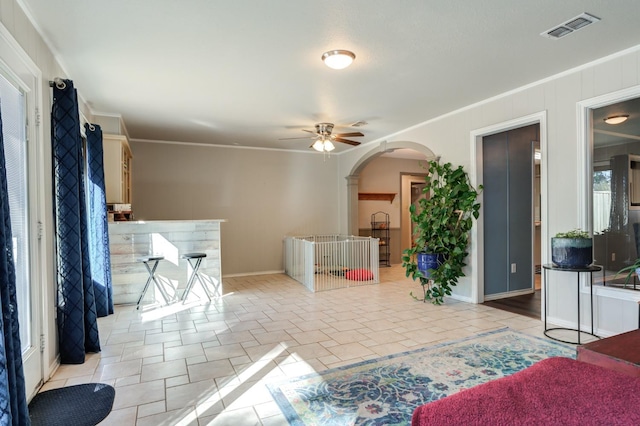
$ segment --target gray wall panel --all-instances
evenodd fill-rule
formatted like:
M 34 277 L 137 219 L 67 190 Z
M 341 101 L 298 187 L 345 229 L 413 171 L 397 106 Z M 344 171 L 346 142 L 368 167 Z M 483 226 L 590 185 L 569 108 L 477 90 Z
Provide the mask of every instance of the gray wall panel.
M 538 124 L 483 137 L 483 172 L 484 250 L 485 254 L 484 269 L 484 295 L 491 295 L 525 289 L 533 287 L 533 173 L 534 165 L 532 141 L 538 140 Z M 515 264 L 515 272 L 512 272 L 511 264 Z
M 483 139 L 483 199 L 484 247 L 484 295 L 506 292 L 508 278 L 505 263 L 508 257 L 507 232 L 508 211 L 506 207 L 508 191 L 507 158 L 507 137 L 505 133 L 488 136 Z

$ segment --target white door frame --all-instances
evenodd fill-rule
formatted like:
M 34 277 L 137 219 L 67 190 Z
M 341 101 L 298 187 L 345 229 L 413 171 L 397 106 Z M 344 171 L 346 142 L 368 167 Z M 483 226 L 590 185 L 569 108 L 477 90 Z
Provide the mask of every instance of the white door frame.
M 582 228 L 592 230 L 593 218 L 592 183 L 593 139 L 593 127 L 590 117 L 590 110 L 631 99 L 640 97 L 640 85 L 631 87 L 577 102 L 578 140 L 579 151 L 578 156 L 578 173 L 582 178 L 578 180 L 578 203 L 587 207 L 579 212 L 579 223 Z M 603 297 L 636 303 L 640 303 L 640 298 L 635 291 L 623 291 L 605 286 L 595 286 L 593 292 L 595 297 Z M 588 287 L 583 284 L 581 291 L 588 293 Z
M 640 85 L 633 87 L 588 99 L 577 103 L 578 131 L 578 140 L 580 149 L 579 156 L 578 169 L 582 178 L 578 180 L 578 205 L 586 206 L 579 219 L 581 224 L 582 229 L 591 229 L 593 221 L 593 209 L 591 193 L 592 187 L 593 137 L 593 128 L 590 118 L 590 110 L 640 97 Z
M 49 325 L 47 319 L 51 314 L 53 304 L 47 308 L 45 301 L 47 295 L 45 283 L 49 282 L 51 261 L 48 254 L 46 232 L 50 220 L 45 220 L 44 208 L 47 195 L 46 172 L 51 167 L 45 167 L 45 157 L 42 144 L 43 136 L 40 113 L 42 109 L 42 73 L 5 27 L 0 24 L 0 67 L 18 84 L 25 93 L 28 125 L 26 132 L 28 143 L 28 181 L 30 268 L 31 316 L 29 324 L 19 324 L 31 328 L 30 348 L 23 355 L 23 361 L 27 399 L 32 398 L 48 375 L 50 369 L 46 360 L 47 349 L 54 338 L 44 338 Z

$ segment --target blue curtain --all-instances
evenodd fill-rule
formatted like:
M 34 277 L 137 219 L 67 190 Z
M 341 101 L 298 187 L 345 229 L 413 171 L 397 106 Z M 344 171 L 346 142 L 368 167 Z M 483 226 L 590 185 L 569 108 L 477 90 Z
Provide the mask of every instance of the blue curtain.
M 100 348 L 93 280 L 91 274 L 88 224 L 84 180 L 84 164 L 77 97 L 72 81 L 64 80 L 53 85 L 52 124 L 56 232 L 58 297 L 57 304 L 57 318 L 60 358 L 62 363 L 77 364 L 85 362 L 85 352 L 99 352 Z
M 85 128 L 87 143 L 87 163 L 88 179 L 89 225 L 90 229 L 89 238 L 91 261 L 91 269 L 96 305 L 96 310 L 99 318 L 113 313 L 112 287 L 107 213 L 103 157 L 103 147 L 102 132 L 100 126 L 86 123 Z
M 16 291 L 16 280 L 13 253 L 13 246 L 9 208 L 8 189 L 5 164 L 4 145 L 2 134 L 2 124 L 0 119 L 0 242 L 1 246 L 0 255 L 0 309 L 1 313 L 0 324 L 0 425 L 30 425 L 26 396 L 19 331 Z

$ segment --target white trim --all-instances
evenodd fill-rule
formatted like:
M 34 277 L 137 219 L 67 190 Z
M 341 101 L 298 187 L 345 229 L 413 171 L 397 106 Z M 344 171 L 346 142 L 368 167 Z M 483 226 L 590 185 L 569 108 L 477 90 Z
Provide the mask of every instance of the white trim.
M 449 296 L 446 297 L 462 302 L 469 303 L 475 303 L 472 298 L 473 297 L 464 296 L 457 294 L 454 293 Z
M 128 141 L 139 143 L 148 143 L 161 144 L 185 146 L 192 146 L 208 148 L 236 149 L 249 150 L 269 151 L 291 153 L 297 153 L 323 156 L 323 154 L 313 150 L 298 150 L 279 148 L 258 147 L 242 146 L 229 145 L 213 144 L 194 142 L 164 141 L 132 138 Z M 336 156 L 342 153 L 331 153 L 330 156 Z
M 21 62 L 19 63 L 5 63 L 10 69 L 14 69 L 20 66 L 23 66 L 38 79 L 37 83 L 40 83 L 42 76 L 41 71 L 29 56 L 22 48 L 9 31 L 1 22 L 0 25 L 0 36 L 10 49 L 12 54 Z M 20 79 L 21 84 L 26 86 L 27 84 L 24 80 Z M 39 91 L 39 85 L 36 83 L 37 90 Z M 6 58 L 2 57 L 3 63 Z M 17 74 L 15 78 L 19 78 Z
M 594 299 L 596 296 L 600 297 L 605 297 L 618 300 L 636 302 L 640 302 L 640 291 L 610 286 L 594 285 L 593 290 Z M 586 285 L 581 286 L 580 290 L 582 294 L 588 294 L 590 293 L 588 285 L 584 284 Z
M 222 279 L 231 278 L 249 276 L 269 275 L 276 274 L 285 274 L 285 270 L 271 270 L 267 271 L 263 271 L 246 273 L 226 274 L 222 275 Z
M 482 149 L 482 138 L 489 135 L 539 123 L 540 127 L 541 178 L 541 241 L 547 241 L 548 225 L 548 214 L 547 205 L 548 201 L 547 178 L 547 111 L 542 111 L 477 129 L 470 132 L 470 170 L 469 175 L 473 185 L 477 186 L 483 184 Z M 485 209 L 481 207 L 480 217 L 471 233 L 471 249 L 472 263 L 475 267 L 471 276 L 471 297 L 472 303 L 484 303 L 484 252 L 482 248 L 484 244 L 484 233 L 482 217 Z M 542 244 L 541 260 L 543 264 L 548 255 L 546 244 Z M 483 198 L 481 192 L 479 199 L 482 205 Z
M 560 318 L 556 317 L 547 317 L 548 328 L 562 327 L 570 329 L 569 333 L 573 332 L 578 333 L 575 329 L 577 323 Z M 612 336 L 620 333 L 598 328 L 594 323 L 594 334 L 602 338 Z M 591 331 L 591 327 L 590 323 L 587 324 L 581 323 L 580 330 L 587 333 Z M 584 334 L 583 334 L 581 339 L 592 338 Z M 586 343 L 583 339 L 582 344 Z M 594 313 L 595 316 L 595 310 Z M 582 323 L 582 317 L 581 320 Z
M 528 289 L 509 291 L 511 292 L 506 292 L 493 294 L 488 297 L 484 297 L 484 301 L 492 301 L 501 299 L 506 297 L 510 297 L 526 295 L 531 294 L 535 292 L 536 291 L 528 287 Z
M 589 111 L 598 108 L 630 99 L 635 98 L 640 96 L 640 86 L 635 86 L 625 89 L 577 102 L 576 107 L 576 119 L 578 142 L 577 146 L 578 166 L 578 206 L 585 206 L 585 210 L 578 209 L 578 222 L 582 229 L 588 229 L 592 231 L 592 221 L 593 209 L 591 196 L 592 184 L 591 180 L 593 152 L 593 131 Z
M 69 75 L 68 74 L 62 60 L 62 56 L 56 48 L 54 43 L 52 43 L 50 39 L 42 29 L 35 18 L 31 10 L 24 0 L 15 0 L 16 4 L 20 7 L 30 23 L 36 31 L 40 36 L 58 64 L 65 75 Z
M 589 119 L 591 110 L 635 98 L 640 97 L 640 85 L 639 85 L 584 100 L 577 103 L 578 160 L 582 162 L 578 164 L 578 203 L 587 207 L 579 217 L 582 228 L 592 230 L 592 222 L 593 210 L 591 193 L 592 189 L 592 171 L 593 149 L 592 124 Z M 594 286 L 594 296 L 606 297 L 628 301 L 640 302 L 640 294 L 631 290 L 608 287 Z

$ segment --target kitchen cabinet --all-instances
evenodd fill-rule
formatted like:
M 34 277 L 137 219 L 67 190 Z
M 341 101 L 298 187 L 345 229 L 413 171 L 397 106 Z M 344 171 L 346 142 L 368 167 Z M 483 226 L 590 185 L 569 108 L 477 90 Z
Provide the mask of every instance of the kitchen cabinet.
M 104 167 L 105 179 L 105 188 L 107 204 L 131 204 L 132 200 L 131 178 L 133 158 L 129 144 L 126 136 L 120 135 L 103 134 Z

